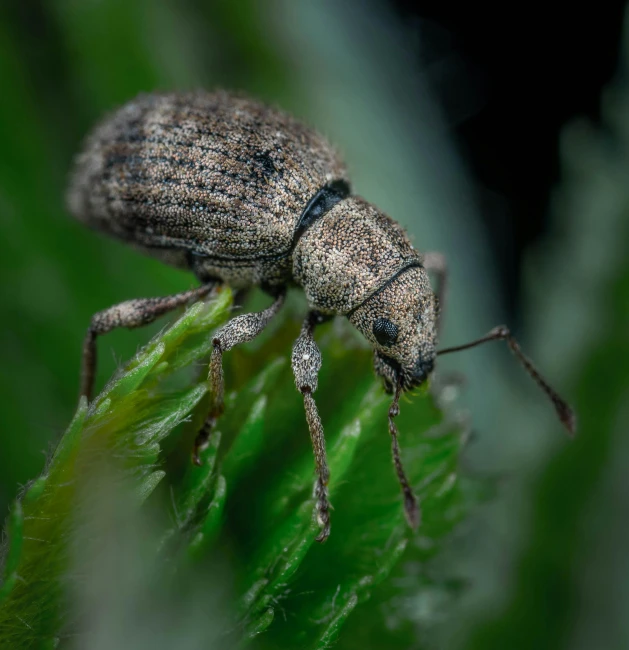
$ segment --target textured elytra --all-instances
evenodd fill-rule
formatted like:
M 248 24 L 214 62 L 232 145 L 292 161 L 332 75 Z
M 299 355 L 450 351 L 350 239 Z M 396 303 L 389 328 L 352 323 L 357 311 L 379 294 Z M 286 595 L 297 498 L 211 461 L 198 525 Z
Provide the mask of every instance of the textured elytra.
M 144 94 L 120 109 L 95 130 L 79 158 L 69 193 L 69 206 L 74 215 L 91 226 L 128 241 L 173 264 L 186 267 L 190 255 L 195 255 L 196 273 L 228 280 L 237 285 L 280 280 L 290 272 L 284 260 L 279 271 L 268 259 L 290 254 L 293 234 L 302 211 L 308 200 L 322 187 L 335 180 L 347 180 L 346 169 L 334 149 L 323 137 L 286 114 L 249 99 L 224 92 L 197 94 Z
M 288 285 L 302 286 L 312 310 L 330 315 L 357 312 L 350 320 L 386 359 L 375 368 L 385 380 L 402 373 L 406 386 L 416 382 L 409 379 L 434 351 L 436 332 L 430 316 L 436 314 L 436 302 L 420 257 L 400 225 L 360 197 L 339 194 L 325 208 L 305 219 L 308 228 L 299 227 L 305 210 L 317 196 L 331 187 L 348 186 L 347 170 L 335 150 L 321 135 L 286 114 L 244 97 L 225 92 L 141 95 L 118 110 L 94 130 L 77 162 L 69 193 L 69 206 L 74 215 L 88 225 L 124 240 L 170 264 L 189 269 L 203 282 L 224 281 L 239 289 L 259 284 L 279 292 Z M 377 318 L 388 318 L 401 333 L 398 342 L 384 350 L 373 336 L 373 324 Z

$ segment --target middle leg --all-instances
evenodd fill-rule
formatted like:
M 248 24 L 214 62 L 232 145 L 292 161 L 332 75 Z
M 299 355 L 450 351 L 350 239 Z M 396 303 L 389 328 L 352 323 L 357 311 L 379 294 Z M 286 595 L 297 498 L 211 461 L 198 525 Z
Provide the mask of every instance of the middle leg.
M 202 447 L 206 444 L 217 421 L 224 409 L 224 380 L 222 364 L 222 354 L 237 345 L 252 340 L 261 333 L 272 319 L 280 310 L 284 302 L 286 293 L 283 289 L 276 297 L 272 305 L 263 311 L 236 316 L 216 331 L 213 338 L 213 347 L 211 355 L 209 376 L 212 395 L 212 403 L 210 412 L 196 438 L 192 457 L 194 464 L 201 465 L 199 453 Z

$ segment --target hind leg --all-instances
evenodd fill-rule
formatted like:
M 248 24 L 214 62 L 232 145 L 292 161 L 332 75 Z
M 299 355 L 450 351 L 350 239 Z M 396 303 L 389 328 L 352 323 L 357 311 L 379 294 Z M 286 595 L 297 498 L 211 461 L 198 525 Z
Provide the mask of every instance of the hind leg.
M 97 363 L 97 350 L 96 343 L 97 337 L 120 327 L 131 328 L 137 328 L 151 323 L 161 316 L 179 307 L 204 297 L 217 285 L 219 281 L 212 281 L 198 288 L 169 296 L 154 298 L 134 299 L 123 302 L 95 314 L 92 318 L 84 340 L 83 349 L 80 395 L 91 399 Z

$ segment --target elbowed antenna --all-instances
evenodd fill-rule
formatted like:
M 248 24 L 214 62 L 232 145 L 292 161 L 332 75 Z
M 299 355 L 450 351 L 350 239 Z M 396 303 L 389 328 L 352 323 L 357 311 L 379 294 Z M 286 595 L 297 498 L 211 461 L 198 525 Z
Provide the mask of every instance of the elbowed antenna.
M 511 350 L 521 363 L 525 369 L 552 402 L 560 420 L 567 430 L 570 436 L 574 436 L 576 429 L 576 415 L 572 408 L 557 393 L 545 380 L 541 375 L 533 363 L 522 351 L 517 341 L 511 334 L 509 329 L 505 326 L 497 326 L 484 336 L 469 343 L 440 350 L 436 353 L 440 355 L 465 350 L 493 340 L 505 340 Z

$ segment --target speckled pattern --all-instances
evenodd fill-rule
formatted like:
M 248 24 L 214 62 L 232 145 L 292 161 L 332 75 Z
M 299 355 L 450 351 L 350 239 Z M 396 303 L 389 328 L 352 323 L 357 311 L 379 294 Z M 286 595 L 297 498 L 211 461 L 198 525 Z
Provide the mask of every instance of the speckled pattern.
M 330 509 L 328 489 L 330 474 L 327 462 L 325 440 L 323 428 L 313 395 L 317 388 L 318 382 L 318 374 L 322 364 L 322 359 L 320 351 L 313 337 L 314 329 L 318 322 L 318 317 L 311 313 L 304 322 L 300 335 L 294 345 L 292 355 L 292 367 L 297 389 L 302 393 L 315 459 L 316 470 L 318 476 L 313 493 L 317 501 L 316 509 L 318 524 L 322 529 L 316 541 L 325 541 L 330 534 Z
M 331 145 L 323 137 L 286 114 L 252 100 L 225 92 L 141 95 L 118 110 L 96 128 L 76 162 L 68 197 L 71 212 L 80 220 L 170 264 L 192 270 L 202 282 L 221 280 L 238 289 L 261 284 L 277 293 L 291 283 L 302 287 L 313 312 L 347 315 L 380 354 L 376 367 L 385 380 L 402 372 L 405 387 L 417 384 L 420 368 L 427 370 L 434 354 L 436 301 L 420 259 L 401 226 L 359 196 L 340 197 L 296 238 L 295 234 L 302 212 L 322 188 L 348 181 L 346 168 Z M 380 346 L 373 333 L 374 320 L 386 317 L 400 333 L 394 346 Z
M 436 351 L 438 302 L 431 288 L 427 272 L 422 268 L 413 267 L 405 271 L 371 297 L 349 317 L 350 322 L 364 335 L 379 355 L 379 360 L 393 359 L 395 369 L 401 371 L 405 390 L 423 382 L 432 369 Z M 399 333 L 395 344 L 388 346 L 381 345 L 374 334 L 373 325 L 377 318 L 386 318 L 397 326 Z M 392 375 L 376 363 L 376 370 L 390 383 Z
M 303 287 L 309 302 L 315 309 L 325 313 L 346 314 L 362 302 L 407 264 L 420 259 L 400 225 L 360 197 L 350 197 L 335 206 L 306 232 L 297 245 L 293 255 L 293 271 L 295 280 Z
M 78 159 L 67 199 L 73 215 L 95 228 L 126 240 L 169 263 L 185 267 L 190 254 L 196 255 L 196 274 L 225 279 L 237 286 L 272 281 L 286 281 L 291 265 L 284 259 L 275 264 L 273 258 L 289 255 L 295 226 L 307 202 L 320 188 L 334 180 L 347 180 L 346 169 L 332 146 L 321 136 L 283 112 L 273 110 L 250 99 L 223 92 L 195 94 L 143 94 L 120 109 L 96 128 Z

